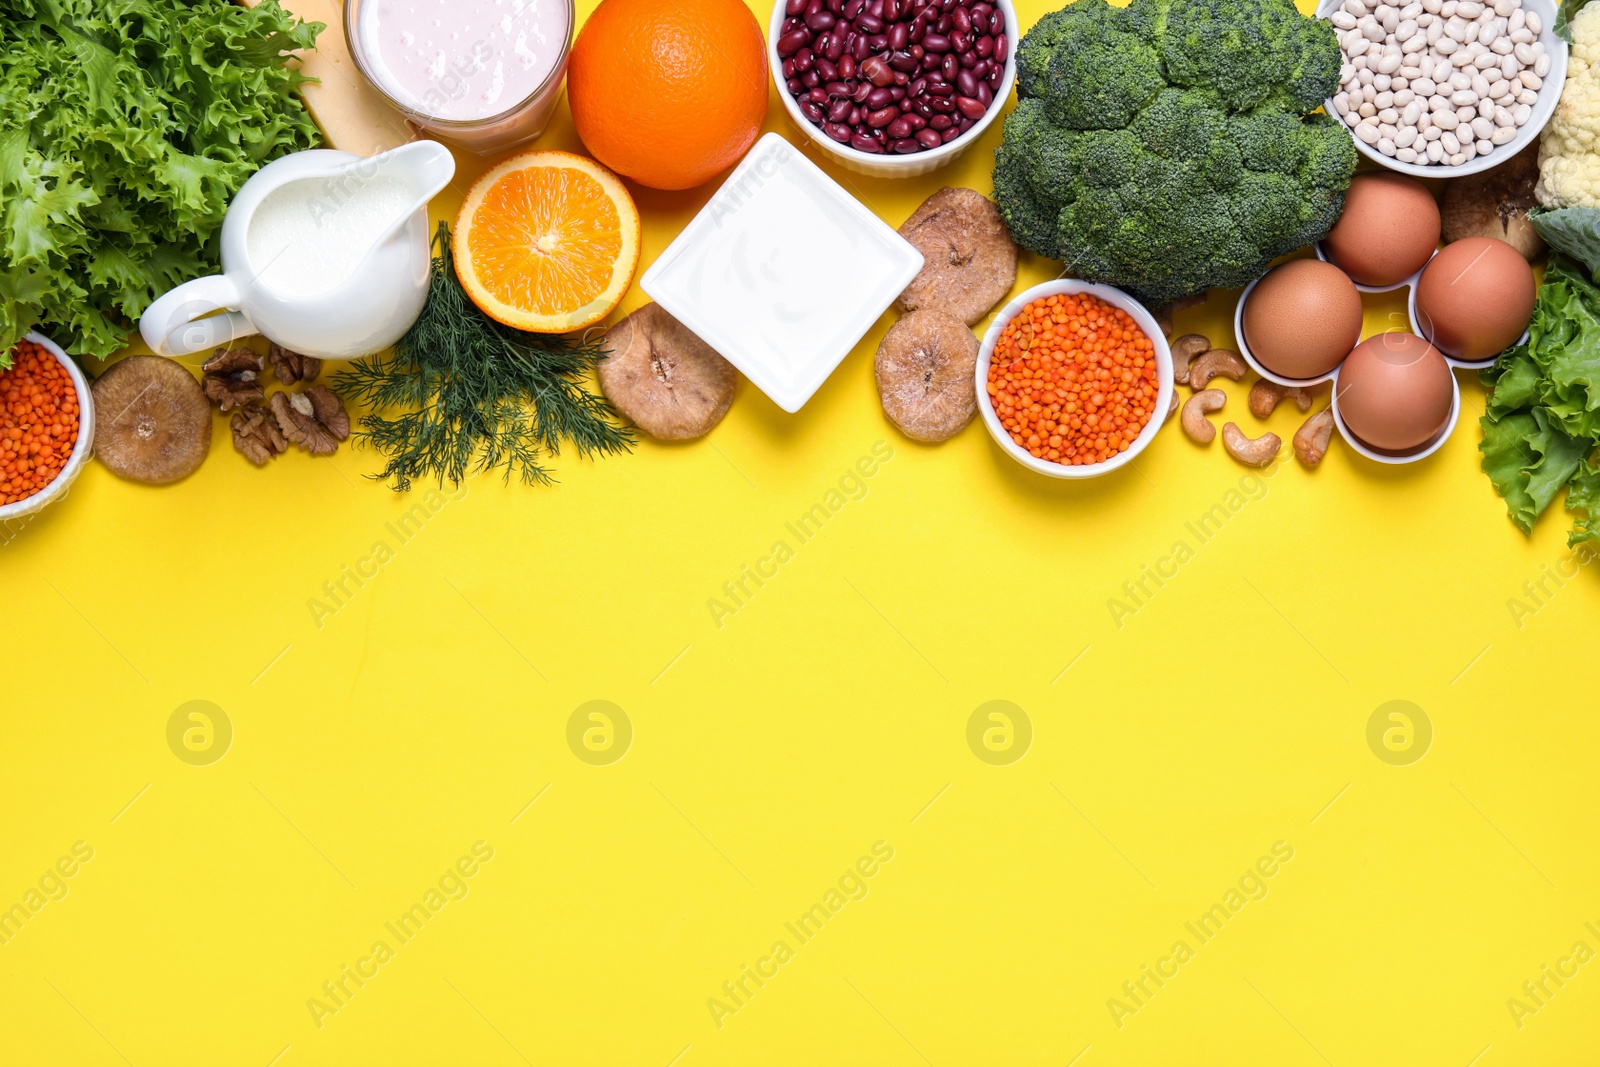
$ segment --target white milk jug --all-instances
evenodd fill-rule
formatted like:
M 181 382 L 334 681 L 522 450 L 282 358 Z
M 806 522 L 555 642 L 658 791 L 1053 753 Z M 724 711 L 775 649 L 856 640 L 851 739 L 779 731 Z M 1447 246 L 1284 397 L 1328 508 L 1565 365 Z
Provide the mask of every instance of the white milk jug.
M 434 141 L 419 141 L 367 159 L 334 150 L 307 150 L 272 161 L 248 180 L 231 202 L 221 232 L 222 274 L 189 281 L 156 300 L 140 319 L 140 331 L 152 351 L 173 358 L 203 351 L 258 333 L 292 351 L 323 359 L 352 359 L 390 347 L 416 321 L 426 299 L 431 263 L 427 204 L 454 176 L 455 164 L 449 150 Z

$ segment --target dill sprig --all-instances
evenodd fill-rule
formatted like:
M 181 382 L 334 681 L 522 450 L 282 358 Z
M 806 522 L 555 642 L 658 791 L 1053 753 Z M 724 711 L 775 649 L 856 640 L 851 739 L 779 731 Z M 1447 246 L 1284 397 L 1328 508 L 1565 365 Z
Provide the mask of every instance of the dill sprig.
M 586 384 L 598 361 L 609 353 L 603 342 L 527 333 L 497 323 L 474 305 L 455 275 L 448 223 L 439 223 L 429 290 L 420 318 L 387 355 L 358 360 L 334 377 L 335 388 L 348 400 L 370 409 L 358 422 L 357 442 L 380 451 L 388 462 L 375 479 L 389 480 L 394 491 L 407 492 L 418 477 L 458 486 L 468 474 L 503 469 L 507 483 L 515 473 L 524 484 L 554 484 L 555 478 L 543 460 L 558 454 L 566 441 L 584 458 L 630 451 L 634 432 L 614 422 L 615 411 Z

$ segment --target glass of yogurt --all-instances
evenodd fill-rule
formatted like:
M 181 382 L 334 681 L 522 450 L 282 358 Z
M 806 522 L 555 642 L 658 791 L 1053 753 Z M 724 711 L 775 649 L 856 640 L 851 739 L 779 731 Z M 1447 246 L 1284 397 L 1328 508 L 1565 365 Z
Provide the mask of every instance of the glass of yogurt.
M 346 0 L 344 29 L 353 56 L 363 75 L 394 108 L 424 130 L 477 153 L 493 152 L 540 137 L 559 101 L 575 26 L 573 0 Z

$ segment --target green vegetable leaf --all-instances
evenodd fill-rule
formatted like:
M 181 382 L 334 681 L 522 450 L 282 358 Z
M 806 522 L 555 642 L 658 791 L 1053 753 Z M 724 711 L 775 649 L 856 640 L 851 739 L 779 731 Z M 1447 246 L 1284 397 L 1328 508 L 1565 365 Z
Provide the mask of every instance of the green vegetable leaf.
M 1600 542 L 1600 468 L 1591 461 L 1582 466 L 1573 477 L 1569 485 L 1566 507 L 1575 514 L 1581 510 L 1586 513 L 1582 519 L 1575 518 L 1574 527 L 1569 536 L 1569 548 L 1584 542 Z
M 1488 402 L 1488 415 L 1498 418 L 1509 413 L 1529 407 L 1537 400 L 1540 377 L 1539 367 L 1529 354 L 1526 346 L 1521 346 L 1501 355 L 1494 366 L 1480 373 L 1485 382 L 1494 387 Z
M 1600 210 L 1592 208 L 1567 208 L 1552 210 L 1533 208 L 1527 216 L 1537 232 L 1551 247 L 1581 262 L 1589 269 L 1591 277 L 1600 279 Z
M 1600 438 L 1600 291 L 1567 256 L 1551 256 L 1530 328 L 1529 351 L 1541 374 L 1538 401 L 1568 434 Z
M 1591 442 L 1567 436 L 1541 410 L 1535 409 L 1497 419 L 1487 416 L 1479 420 L 1485 435 L 1480 445 L 1482 468 L 1506 503 L 1510 518 L 1525 533 L 1531 532 L 1533 524 L 1572 476 L 1593 446 Z

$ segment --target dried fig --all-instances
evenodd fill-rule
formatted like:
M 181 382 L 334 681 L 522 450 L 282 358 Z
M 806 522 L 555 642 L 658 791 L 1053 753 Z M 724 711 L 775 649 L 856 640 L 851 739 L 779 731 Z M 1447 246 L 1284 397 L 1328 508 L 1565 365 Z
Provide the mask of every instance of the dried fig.
M 737 378 L 733 367 L 709 346 L 657 303 L 650 303 L 629 315 L 607 332 L 611 354 L 598 364 L 597 375 L 602 392 L 614 407 L 652 437 L 662 440 L 686 440 L 704 436 L 724 418 L 732 402 Z
M 900 296 L 896 306 L 905 313 L 927 308 L 943 311 L 970 325 L 977 323 L 1005 297 L 1016 281 L 1018 253 L 996 205 L 974 189 L 944 187 L 927 199 L 899 229 L 899 233 L 923 254 L 925 262 L 921 271 Z
M 156 356 L 132 356 L 114 365 L 97 379 L 92 386 L 95 415 L 94 451 L 99 460 L 117 476 L 148 484 L 168 484 L 185 478 L 201 465 L 210 450 L 213 413 L 202 386 L 187 369 L 172 360 Z
M 930 443 L 942 442 L 958 434 L 971 420 L 976 410 L 975 370 L 979 351 L 978 340 L 962 320 L 942 311 L 928 309 L 909 312 L 890 328 L 877 350 L 875 374 L 885 415 L 910 439 Z

